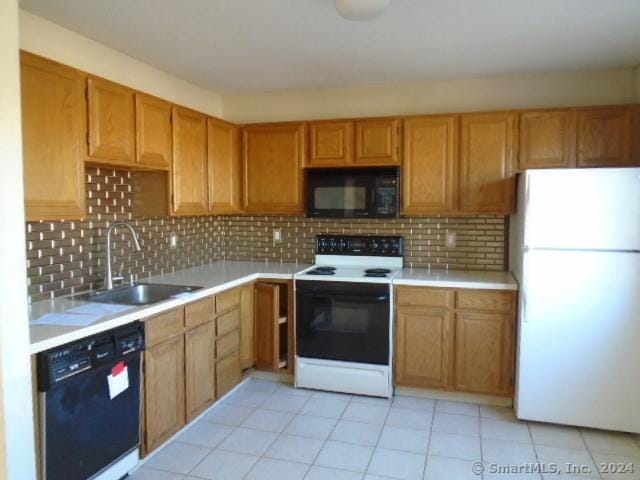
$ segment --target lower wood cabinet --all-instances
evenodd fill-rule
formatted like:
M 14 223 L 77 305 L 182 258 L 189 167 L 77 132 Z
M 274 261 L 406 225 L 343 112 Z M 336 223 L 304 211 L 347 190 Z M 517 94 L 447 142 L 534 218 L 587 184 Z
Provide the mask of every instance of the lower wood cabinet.
M 186 410 L 187 421 L 191 420 L 215 401 L 216 396 L 215 383 L 215 326 L 213 322 L 209 322 L 185 333 L 185 356 Z
M 249 284 L 241 287 L 240 298 L 240 363 L 243 370 L 253 367 L 255 363 L 255 354 L 254 350 L 255 342 L 254 298 L 254 284 Z
M 258 282 L 255 287 L 255 362 L 256 368 L 273 371 L 286 371 L 293 374 L 293 346 L 294 341 L 293 322 L 293 287 L 292 282 L 286 281 L 278 283 L 274 282 Z
M 236 351 L 216 363 L 216 389 L 218 398 L 224 395 L 236 385 L 237 385 L 241 378 L 240 357 L 239 350 L 236 349 Z
M 428 388 L 436 388 L 502 396 L 513 395 L 515 335 L 515 292 L 506 291 L 434 288 L 425 287 L 396 287 L 397 304 L 396 309 L 395 369 L 396 384 L 401 385 Z

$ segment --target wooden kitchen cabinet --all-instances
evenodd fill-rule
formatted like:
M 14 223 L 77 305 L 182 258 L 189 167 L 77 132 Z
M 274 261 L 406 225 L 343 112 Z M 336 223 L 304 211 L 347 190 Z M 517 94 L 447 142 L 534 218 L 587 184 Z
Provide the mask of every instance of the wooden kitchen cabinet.
M 267 214 L 299 214 L 304 212 L 303 189 L 303 168 L 306 151 L 305 142 L 305 123 L 293 123 L 250 125 L 243 128 L 243 209 L 246 213 Z
M 337 167 L 348 166 L 353 163 L 354 131 L 354 123 L 351 121 L 321 121 L 309 123 L 310 151 L 307 166 L 312 167 Z
M 354 163 L 358 166 L 391 166 L 400 164 L 399 145 L 399 120 L 396 118 L 375 118 L 355 121 L 355 154 Z
M 257 368 L 272 370 L 277 370 L 279 362 L 278 347 L 278 321 L 280 308 L 279 303 L 280 296 L 279 291 L 280 286 L 276 284 L 269 284 L 260 282 L 255 285 L 256 316 L 255 319 L 255 352 L 256 357 L 255 362 Z
M 208 163 L 209 211 L 216 215 L 242 213 L 242 179 L 240 151 L 240 130 L 238 126 L 216 119 L 208 118 L 207 123 L 208 143 L 207 141 Z
M 236 351 L 216 363 L 216 385 L 217 397 L 220 398 L 233 388 L 240 382 L 241 377 L 240 354 L 238 350 Z
M 145 372 L 144 376 L 145 400 L 144 406 L 145 422 L 145 449 L 147 453 L 155 449 L 184 426 L 186 422 L 185 401 L 185 343 L 183 335 L 178 335 L 155 346 L 146 349 L 144 357 Z
M 577 111 L 577 167 L 605 167 L 628 166 L 632 165 L 634 160 L 631 156 L 631 139 L 633 111 L 628 105 L 618 107 L 608 107 L 581 109 Z
M 49 60 L 21 51 L 21 94 L 25 211 L 26 221 L 70 219 L 80 219 L 85 213 L 85 192 L 84 161 L 86 136 L 86 103 L 84 94 L 85 78 L 81 72 Z
M 135 126 L 134 103 L 134 91 L 121 85 L 102 79 L 94 77 L 89 77 L 87 94 L 88 102 L 88 150 L 89 160 L 101 163 L 129 166 L 135 165 Z
M 519 119 L 518 170 L 541 168 L 568 168 L 575 165 L 576 118 L 575 111 L 568 109 L 552 109 L 548 110 L 526 111 L 521 113 Z
M 185 352 L 186 417 L 189 422 L 214 402 L 216 397 L 215 386 L 215 327 L 213 322 L 209 321 L 185 333 Z
M 459 177 L 459 210 L 464 213 L 510 214 L 514 211 L 515 183 L 511 170 L 514 152 L 515 138 L 515 114 L 511 112 L 464 114 L 461 118 Z
M 141 166 L 162 169 L 169 169 L 171 165 L 172 151 L 172 133 L 171 104 L 163 100 L 137 92 L 135 96 L 136 142 L 136 162 Z
M 240 296 L 240 363 L 243 370 L 253 367 L 255 362 L 254 348 L 255 344 L 254 305 L 254 285 L 251 283 L 241 287 Z
M 185 108 L 174 106 L 172 114 L 173 122 L 173 152 L 172 185 L 172 213 L 179 216 L 204 215 L 209 212 L 208 193 L 207 148 L 207 121 L 205 115 Z
M 458 145 L 458 118 L 452 116 L 428 116 L 408 118 L 404 120 L 403 176 L 403 215 L 425 215 L 451 212 L 456 208 Z

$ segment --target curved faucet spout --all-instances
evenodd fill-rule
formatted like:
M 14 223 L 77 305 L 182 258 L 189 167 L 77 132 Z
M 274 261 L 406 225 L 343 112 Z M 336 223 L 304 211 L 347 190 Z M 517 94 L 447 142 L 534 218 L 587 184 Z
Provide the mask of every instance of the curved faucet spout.
M 124 227 L 129 230 L 133 239 L 134 249 L 138 252 L 142 250 L 138 237 L 132 226 L 125 222 L 116 222 L 109 226 L 107 230 L 106 239 L 107 244 L 106 249 L 106 271 L 104 287 L 107 291 L 113 289 L 112 259 L 111 250 L 111 237 L 114 230 L 119 227 Z

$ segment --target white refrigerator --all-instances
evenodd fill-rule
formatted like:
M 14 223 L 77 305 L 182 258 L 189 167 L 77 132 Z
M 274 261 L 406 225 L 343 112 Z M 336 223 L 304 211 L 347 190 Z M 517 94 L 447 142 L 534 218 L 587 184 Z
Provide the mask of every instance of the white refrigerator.
M 510 267 L 519 283 L 518 347 L 515 410 L 520 419 L 640 433 L 640 168 L 527 170 L 519 177 L 517 214 L 510 219 Z

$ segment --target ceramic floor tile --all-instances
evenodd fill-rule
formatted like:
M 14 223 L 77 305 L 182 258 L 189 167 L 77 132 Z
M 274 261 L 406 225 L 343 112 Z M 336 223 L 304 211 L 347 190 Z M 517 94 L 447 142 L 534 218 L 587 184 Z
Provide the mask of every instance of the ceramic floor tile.
M 333 400 L 339 400 L 348 402 L 352 399 L 354 395 L 350 394 L 337 392 L 321 391 L 314 391 L 313 397 L 317 398 L 321 398 Z
M 489 467 L 487 467 L 484 472 L 482 476 L 483 480 L 541 480 L 541 474 L 538 472 L 528 471 L 518 472 L 514 472 L 506 470 L 493 470 Z M 561 478 L 563 477 L 558 477 L 558 480 L 565 480 Z M 506 468 L 512 468 L 511 466 Z
M 564 473 L 569 474 L 569 473 L 592 478 L 600 478 L 596 467 L 592 460 L 591 456 L 587 450 L 582 450 L 561 448 L 537 445 L 535 447 L 539 461 L 544 464 L 548 464 L 552 463 L 557 464 L 562 468 Z M 563 468 L 568 464 L 586 470 L 578 472 L 567 471 Z
M 385 423 L 386 425 L 404 428 L 409 428 L 423 430 L 430 430 L 433 413 L 432 411 L 400 408 L 394 406 L 390 410 Z
M 478 480 L 481 478 L 474 473 L 472 469 L 474 462 L 452 458 L 430 455 L 427 459 L 424 476 L 424 480 Z
M 629 457 L 614 455 L 594 453 L 593 456 L 596 464 L 602 476 L 606 480 L 612 479 L 615 480 L 640 480 L 640 457 Z
M 260 456 L 264 454 L 279 435 L 275 433 L 239 427 L 224 440 L 217 448 L 221 449 L 241 453 Z
M 242 427 L 279 433 L 283 431 L 293 418 L 294 414 L 291 413 L 266 410 L 259 408 L 254 411 L 242 424 Z
M 226 425 L 218 424 L 202 420 L 199 421 L 188 427 L 177 437 L 177 441 L 184 443 L 203 446 L 212 449 L 216 447 L 221 442 L 234 430 L 234 427 Z
M 308 401 L 308 397 L 281 393 L 281 391 L 278 391 L 273 394 L 262 404 L 260 408 L 277 411 L 293 413 L 298 413 Z
M 480 405 L 480 416 L 486 418 L 491 418 L 496 420 L 511 421 L 516 421 L 517 419 L 513 407 L 502 407 L 486 405 Z
M 602 431 L 586 429 L 582 429 L 582 434 L 585 442 L 589 450 L 596 453 L 616 455 L 632 457 L 640 457 L 640 447 L 635 441 L 632 435 L 626 433 Z
M 291 385 L 286 384 L 282 384 L 277 388 L 277 393 L 308 398 L 310 398 L 315 392 L 312 390 L 300 388 L 296 388 Z
M 339 420 L 330 437 L 331 440 L 367 446 L 375 446 L 378 440 L 382 428 L 380 425 L 344 420 Z
M 351 402 L 356 403 L 379 406 L 385 406 L 390 407 L 394 401 L 390 398 L 386 398 L 358 395 L 353 395 Z
M 145 463 L 149 467 L 183 475 L 187 474 L 211 452 L 209 448 L 172 441 L 172 442 L 165 446 L 151 458 Z
M 254 408 L 220 403 L 222 404 L 217 405 L 205 415 L 204 419 L 213 422 L 233 426 L 239 426 L 254 410 Z
M 413 409 L 422 410 L 434 410 L 436 401 L 432 399 L 417 397 L 399 395 L 394 397 L 393 406 L 401 408 Z
M 269 458 L 262 458 L 257 462 L 253 468 L 245 478 L 247 480 L 301 480 L 305 477 L 310 465 Z
M 315 465 L 310 468 L 304 480 L 362 480 L 363 477 L 361 473 L 352 472 L 343 470 L 339 470 Z
M 239 387 L 240 391 L 244 390 L 248 390 L 256 392 L 272 393 L 279 389 L 282 384 L 278 382 L 266 380 L 251 378 Z
M 321 417 L 337 419 L 341 417 L 349 402 L 349 400 L 341 399 L 332 399 L 314 396 L 304 406 L 300 413 L 307 415 L 312 415 Z
M 242 480 L 258 461 L 259 457 L 240 453 L 224 451 L 217 449 L 207 456 L 190 474 L 196 477 L 211 480 Z
M 551 424 L 539 423 L 530 423 L 529 427 L 534 444 L 556 447 L 579 449 L 585 449 L 586 447 L 579 430 L 575 427 L 564 426 Z
M 426 458 L 426 455 L 399 451 L 380 448 L 376 448 L 370 463 L 367 473 L 405 480 L 420 480 L 423 476 Z
M 478 436 L 480 433 L 480 423 L 478 417 L 474 417 L 465 415 L 458 415 L 436 412 L 434 416 L 432 430 L 435 431 L 454 434 Z
M 317 465 L 339 469 L 364 473 L 367 467 L 373 452 L 373 448 L 364 446 L 332 441 L 327 441 L 315 462 Z
M 312 438 L 324 440 L 328 438 L 336 424 L 338 420 L 306 415 L 297 415 L 285 429 L 283 433 L 292 435 L 296 435 L 308 438 Z
M 352 401 L 343 413 L 342 418 L 346 420 L 356 421 L 381 425 L 385 422 L 390 407 L 386 405 L 374 405 L 358 403 Z
M 180 480 L 183 478 L 182 474 L 178 474 L 154 469 L 143 466 L 127 477 L 127 480 Z
M 324 440 L 307 438 L 298 436 L 288 435 L 280 435 L 271 446 L 264 456 L 268 457 L 296 462 L 309 464 L 313 463 L 324 444 Z
M 479 416 L 479 406 L 475 404 L 460 402 L 438 400 L 436 403 L 436 411 L 439 412 L 453 414 L 475 416 Z
M 481 460 L 480 437 L 464 436 L 438 432 L 432 432 L 429 444 L 429 455 L 443 456 L 465 460 L 477 461 Z
M 523 443 L 530 443 L 532 442 L 527 423 L 523 422 L 510 422 L 485 418 L 481 418 L 480 425 L 482 439 L 487 438 L 501 440 L 505 440 Z
M 503 465 L 516 465 L 526 463 L 537 463 L 536 453 L 532 444 L 520 443 L 511 441 L 482 438 L 482 447 L 483 459 L 485 463 L 491 463 Z
M 256 391 L 248 389 L 240 390 L 234 392 L 223 401 L 224 404 L 232 405 L 236 405 L 255 408 L 259 406 L 270 396 L 272 392 L 264 391 Z
M 384 426 L 378 444 L 379 447 L 390 449 L 405 451 L 413 453 L 426 454 L 427 452 L 430 432 L 425 431 L 388 426 Z

